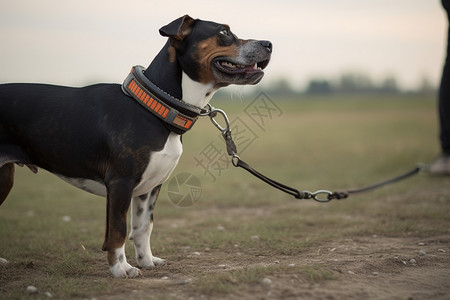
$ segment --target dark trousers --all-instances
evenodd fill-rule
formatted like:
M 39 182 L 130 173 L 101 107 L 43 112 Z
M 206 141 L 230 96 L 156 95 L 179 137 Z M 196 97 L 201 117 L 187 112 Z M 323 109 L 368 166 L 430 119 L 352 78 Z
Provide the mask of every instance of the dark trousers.
M 446 57 L 443 70 L 439 92 L 439 102 L 438 109 L 439 107 L 440 127 L 440 139 L 442 150 L 445 153 L 450 155 L 450 54 L 449 56 L 450 47 L 449 43 L 450 39 L 450 26 L 449 26 Z M 447 13 L 447 16 L 449 20 L 450 6 L 450 0 L 442 0 L 442 4 Z

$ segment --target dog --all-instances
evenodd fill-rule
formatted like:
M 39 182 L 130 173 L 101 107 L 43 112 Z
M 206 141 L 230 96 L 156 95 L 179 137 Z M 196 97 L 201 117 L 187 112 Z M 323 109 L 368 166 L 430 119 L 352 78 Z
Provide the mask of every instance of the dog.
M 150 238 L 153 226 L 153 213 L 161 186 L 174 170 L 182 153 L 181 135 L 190 129 L 218 89 L 232 84 L 255 85 L 261 80 L 272 53 L 272 43 L 264 40 L 242 40 L 232 33 L 229 26 L 193 18 L 186 15 L 173 21 L 159 30 L 161 35 L 168 38 L 164 46 L 147 68 L 134 67 L 123 84 L 98 84 L 80 88 L 24 83 L 0 85 L 0 205 L 4 202 L 14 183 L 14 164 L 29 167 L 35 174 L 39 167 L 47 170 L 73 185 L 91 193 L 106 197 L 106 230 L 102 250 L 107 252 L 107 259 L 110 270 L 115 277 L 132 278 L 142 275 L 140 269 L 164 264 L 165 260 L 153 256 L 150 246 Z M 138 268 L 131 266 L 125 257 L 125 246 L 127 231 L 127 213 L 131 203 L 131 230 L 129 237 L 134 243 Z

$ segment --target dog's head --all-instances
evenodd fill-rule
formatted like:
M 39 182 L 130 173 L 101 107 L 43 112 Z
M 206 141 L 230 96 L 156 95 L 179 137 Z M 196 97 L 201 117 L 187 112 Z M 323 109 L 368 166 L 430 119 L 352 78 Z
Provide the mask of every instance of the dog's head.
M 185 15 L 160 29 L 160 34 L 169 37 L 170 45 L 168 50 L 170 60 L 178 62 L 183 70 L 192 80 L 207 84 L 212 84 L 217 87 L 226 86 L 230 84 L 256 84 L 261 80 L 264 74 L 263 70 L 268 64 L 270 60 L 272 49 L 272 45 L 269 41 L 247 40 L 240 39 L 232 33 L 229 26 L 208 21 L 204 21 L 197 19 L 193 19 L 187 15 Z

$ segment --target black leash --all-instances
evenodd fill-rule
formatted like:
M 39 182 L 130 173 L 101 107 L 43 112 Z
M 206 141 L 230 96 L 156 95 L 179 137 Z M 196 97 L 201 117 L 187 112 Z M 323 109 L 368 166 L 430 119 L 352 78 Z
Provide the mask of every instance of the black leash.
M 242 160 L 240 158 L 237 154 L 237 148 L 232 137 L 229 120 L 226 114 L 223 110 L 214 108 L 208 104 L 209 111 L 201 115 L 209 116 L 212 122 L 221 132 L 226 144 L 227 152 L 232 158 L 232 164 L 236 167 L 242 168 L 269 185 L 295 197 L 297 199 L 312 199 L 319 202 L 328 202 L 335 199 L 338 200 L 347 198 L 351 195 L 366 192 L 383 187 L 383 186 L 400 181 L 418 173 L 423 169 L 424 165 L 419 164 L 411 170 L 402 174 L 387 180 L 361 188 L 342 191 L 337 191 L 319 190 L 314 192 L 306 191 L 300 191 L 292 187 L 285 185 L 266 176 L 252 168 L 251 166 Z M 221 114 L 226 124 L 226 127 L 222 127 L 214 118 L 219 114 Z
M 328 202 L 335 199 L 339 200 L 347 198 L 352 194 L 356 194 L 366 192 L 383 187 L 384 186 L 407 178 L 418 173 L 422 168 L 420 165 L 407 172 L 393 178 L 372 185 L 357 189 L 342 191 L 336 191 L 332 192 L 327 190 L 319 190 L 314 192 L 304 191 L 300 191 L 294 188 L 287 186 L 267 177 L 255 170 L 237 156 L 236 160 L 233 156 L 233 165 L 244 169 L 263 181 L 272 186 L 299 199 L 313 199 L 319 202 Z

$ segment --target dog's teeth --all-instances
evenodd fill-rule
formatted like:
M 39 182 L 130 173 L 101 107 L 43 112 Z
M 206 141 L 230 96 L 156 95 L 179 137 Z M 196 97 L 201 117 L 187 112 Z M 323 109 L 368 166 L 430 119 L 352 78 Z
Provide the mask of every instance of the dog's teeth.
M 258 70 L 258 67 L 256 62 L 253 66 L 254 71 L 255 70 Z
M 231 63 L 227 62 L 222 62 L 222 66 L 230 68 L 237 68 L 237 66 Z

